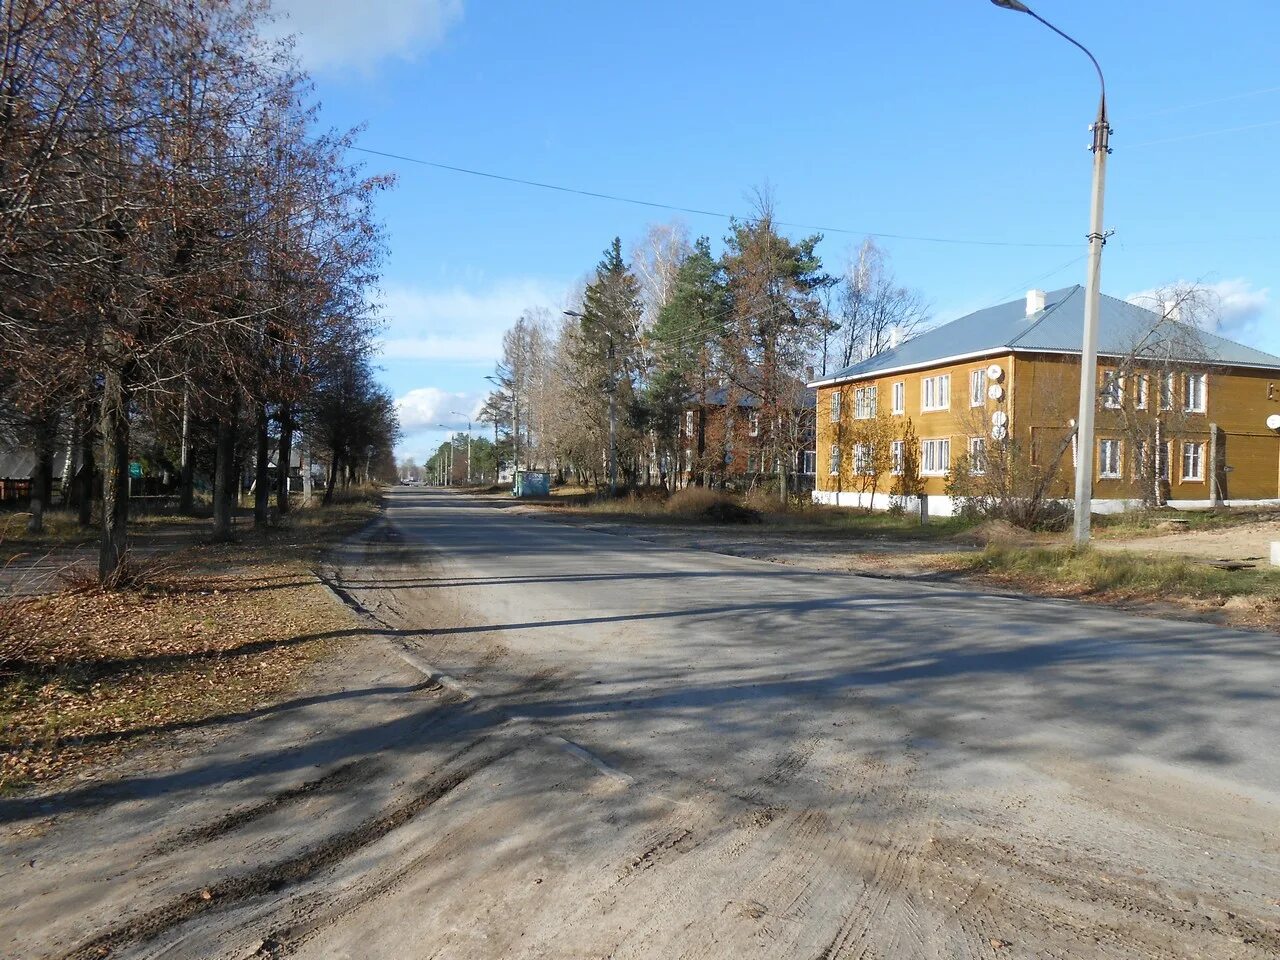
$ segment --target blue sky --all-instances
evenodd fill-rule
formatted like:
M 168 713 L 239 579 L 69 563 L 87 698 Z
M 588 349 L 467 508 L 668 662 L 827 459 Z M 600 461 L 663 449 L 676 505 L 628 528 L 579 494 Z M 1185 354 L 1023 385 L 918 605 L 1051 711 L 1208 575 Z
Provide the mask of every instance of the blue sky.
M 998 10 L 987 0 L 781 4 L 755 1 L 634 3 L 423 0 L 275 0 L 299 38 L 299 52 L 314 74 L 325 123 L 367 127 L 358 142 L 367 148 L 510 176 L 712 211 L 746 213 L 753 187 L 770 184 L 783 221 L 831 227 L 820 249 L 831 270 L 840 270 L 865 232 L 1004 242 L 1016 247 L 883 239 L 899 279 L 923 291 L 938 322 L 1020 294 L 1029 286 L 1053 288 L 1083 281 L 1090 169 L 1087 128 L 1096 107 L 1096 80 L 1085 56 L 1026 16 Z M 1041 0 L 1033 8 L 1090 47 L 1106 71 L 1113 133 L 1105 223 L 1116 231 L 1103 256 L 1103 290 L 1122 297 L 1178 280 L 1202 280 L 1222 294 L 1224 334 L 1280 353 L 1280 199 L 1275 170 L 1280 151 L 1279 5 L 1267 1 L 1234 3 Z M 399 185 L 379 202 L 391 241 L 382 294 L 387 325 L 382 377 L 402 403 L 403 455 L 422 456 L 482 398 L 502 333 L 526 306 L 560 309 L 614 235 L 636 242 L 649 223 L 681 219 L 691 235 L 724 236 L 725 220 L 586 198 L 364 155 L 369 171 L 399 173 Z

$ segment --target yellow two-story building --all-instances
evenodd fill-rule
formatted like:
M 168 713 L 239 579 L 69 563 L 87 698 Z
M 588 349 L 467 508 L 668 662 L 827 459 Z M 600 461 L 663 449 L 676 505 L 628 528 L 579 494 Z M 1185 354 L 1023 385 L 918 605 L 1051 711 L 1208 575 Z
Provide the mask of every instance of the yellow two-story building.
M 1054 497 L 1071 498 L 1077 446 L 1074 427 L 1078 406 L 1084 291 L 1075 286 L 1051 292 L 1032 290 L 1022 299 L 977 311 L 810 384 L 817 392 L 817 464 L 814 500 L 834 505 L 887 506 L 906 457 L 916 457 L 921 491 L 932 514 L 949 516 L 954 507 L 949 491 L 956 463 L 979 475 L 995 443 L 1025 461 L 1027 471 L 1043 470 Z M 1180 507 L 1280 502 L 1280 358 L 1182 323 L 1172 305 L 1157 311 L 1103 295 L 1099 320 L 1098 409 L 1094 450 L 1094 512 L 1113 512 L 1151 498 Z M 871 444 L 888 444 L 875 456 Z

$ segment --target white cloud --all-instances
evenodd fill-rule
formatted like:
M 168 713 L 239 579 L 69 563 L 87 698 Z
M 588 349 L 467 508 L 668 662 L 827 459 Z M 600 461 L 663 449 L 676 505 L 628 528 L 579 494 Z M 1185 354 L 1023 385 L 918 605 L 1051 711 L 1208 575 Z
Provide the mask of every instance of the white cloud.
M 471 393 L 446 391 L 436 387 L 424 387 L 410 390 L 394 401 L 403 432 L 407 435 L 431 432 L 439 429 L 441 425 L 449 429 L 465 429 L 469 419 L 473 422 L 484 400 Z
M 1255 288 L 1247 278 L 1238 277 L 1201 285 L 1209 295 L 1208 311 L 1214 322 L 1212 332 L 1256 348 L 1274 351 L 1278 345 L 1272 324 L 1263 322 L 1271 304 L 1269 288 Z M 1125 299 L 1151 308 L 1159 293 L 1158 289 L 1148 289 L 1130 295 Z M 1178 281 L 1174 287 L 1188 287 L 1194 285 L 1186 281 Z
M 541 308 L 557 312 L 565 302 L 567 287 L 535 279 L 506 280 L 481 291 L 458 287 L 436 290 L 394 285 L 384 293 L 382 314 L 389 326 L 381 344 L 383 358 L 388 361 L 423 360 L 463 364 L 491 365 L 500 358 L 502 336 L 526 309 Z
M 314 70 L 341 68 L 369 68 L 382 59 L 391 57 L 409 60 L 440 45 L 448 32 L 463 16 L 463 0 L 273 0 L 272 8 L 278 19 L 267 32 L 274 36 L 295 35 L 297 45 L 296 50 L 304 66 Z

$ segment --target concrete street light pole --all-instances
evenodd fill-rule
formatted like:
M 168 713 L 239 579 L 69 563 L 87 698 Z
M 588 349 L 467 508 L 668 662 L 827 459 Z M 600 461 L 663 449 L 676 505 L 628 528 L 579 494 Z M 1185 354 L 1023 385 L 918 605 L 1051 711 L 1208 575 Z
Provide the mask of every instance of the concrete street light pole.
M 469 485 L 472 481 L 471 458 L 471 438 L 472 424 L 470 419 L 464 414 L 457 411 L 452 411 L 451 414 L 457 416 L 467 419 L 467 451 L 466 474 L 466 481 Z
M 611 498 L 616 496 L 616 392 L 615 359 L 615 346 L 612 331 L 603 328 L 608 340 L 609 377 L 608 397 L 609 401 L 609 490 Z M 563 312 L 565 316 L 579 319 L 585 322 L 595 322 L 589 317 L 577 311 L 567 310 Z
M 1105 81 L 1099 64 L 1090 51 L 1077 41 L 1038 15 L 1018 0 L 991 0 L 999 7 L 1028 15 L 1071 43 L 1088 56 L 1097 73 L 1100 84 L 1100 97 L 1097 116 L 1091 128 L 1093 165 L 1088 267 L 1085 292 L 1084 323 L 1081 357 L 1080 396 L 1077 423 L 1077 449 L 1075 469 L 1074 540 L 1077 545 L 1086 545 L 1090 539 L 1092 493 L 1094 466 L 1094 433 L 1097 385 L 1097 339 L 1100 298 L 1100 273 L 1102 249 L 1107 237 L 1102 225 L 1104 201 L 1106 162 L 1110 151 L 1109 138 L 1112 131 L 1108 121 L 1105 96 Z

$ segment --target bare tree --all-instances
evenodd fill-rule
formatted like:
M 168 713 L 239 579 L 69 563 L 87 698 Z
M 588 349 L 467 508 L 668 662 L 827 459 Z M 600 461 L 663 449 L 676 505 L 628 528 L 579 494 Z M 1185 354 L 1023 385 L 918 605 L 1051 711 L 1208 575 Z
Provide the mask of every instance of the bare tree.
M 841 282 L 838 300 L 838 332 L 835 338 L 837 369 L 877 355 L 911 338 L 929 321 L 928 306 L 918 292 L 899 284 L 888 263 L 888 257 L 872 239 L 867 238 L 849 263 Z

